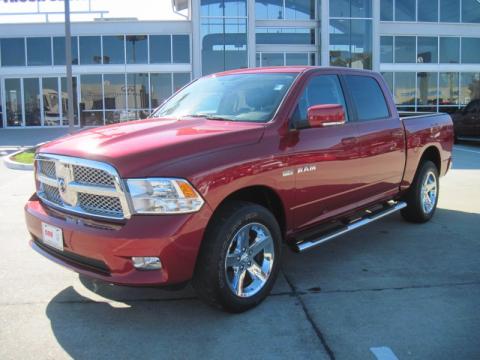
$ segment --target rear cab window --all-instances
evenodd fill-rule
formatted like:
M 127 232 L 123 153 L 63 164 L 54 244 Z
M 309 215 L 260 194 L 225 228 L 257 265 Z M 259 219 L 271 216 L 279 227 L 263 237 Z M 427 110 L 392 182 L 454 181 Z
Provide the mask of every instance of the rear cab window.
M 368 121 L 382 119 L 386 119 L 390 117 L 390 114 L 386 99 L 382 90 L 378 82 L 373 77 L 358 75 L 347 75 L 343 77 L 350 93 L 353 104 L 355 108 L 358 121 Z

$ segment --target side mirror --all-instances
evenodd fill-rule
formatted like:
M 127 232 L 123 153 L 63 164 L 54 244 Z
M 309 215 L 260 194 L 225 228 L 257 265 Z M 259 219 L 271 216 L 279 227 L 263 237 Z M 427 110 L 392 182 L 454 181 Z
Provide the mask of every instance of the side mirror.
M 342 105 L 338 104 L 324 104 L 320 105 L 315 105 L 308 108 L 307 115 L 308 122 L 310 127 L 313 128 L 325 127 L 345 124 L 345 113 Z

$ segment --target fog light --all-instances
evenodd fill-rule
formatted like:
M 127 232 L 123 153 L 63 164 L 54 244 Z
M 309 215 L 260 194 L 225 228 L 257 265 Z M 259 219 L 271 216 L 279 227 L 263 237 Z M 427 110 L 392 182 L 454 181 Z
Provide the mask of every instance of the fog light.
M 157 257 L 132 257 L 132 261 L 135 268 L 141 270 L 158 270 L 162 268 L 161 262 L 159 258 Z

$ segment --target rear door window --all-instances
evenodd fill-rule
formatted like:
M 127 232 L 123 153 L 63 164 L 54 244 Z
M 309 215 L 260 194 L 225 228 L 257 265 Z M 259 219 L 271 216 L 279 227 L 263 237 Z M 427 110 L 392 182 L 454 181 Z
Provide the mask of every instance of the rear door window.
M 345 117 L 347 117 L 347 110 L 344 95 L 337 75 L 321 75 L 311 78 L 299 99 L 293 118 L 296 127 L 300 128 L 304 128 L 308 127 L 307 114 L 308 108 L 314 105 L 329 104 L 337 104 L 342 105 L 345 113 Z
M 377 81 L 373 77 L 353 75 L 348 75 L 344 77 L 352 98 L 353 103 L 356 109 L 357 117 L 358 121 L 365 121 L 389 118 L 390 115 L 385 97 Z

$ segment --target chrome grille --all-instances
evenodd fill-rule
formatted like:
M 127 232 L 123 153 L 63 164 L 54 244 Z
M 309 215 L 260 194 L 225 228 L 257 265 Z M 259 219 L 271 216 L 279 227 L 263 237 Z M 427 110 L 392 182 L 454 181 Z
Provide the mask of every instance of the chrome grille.
M 108 164 L 96 161 L 56 155 L 38 154 L 36 160 L 38 188 L 37 193 L 40 199 L 50 206 L 79 214 L 111 219 L 124 219 L 130 217 L 130 210 L 122 183 L 115 169 Z
M 98 169 L 93 168 L 79 165 L 74 165 L 73 170 L 74 180 L 79 183 L 97 185 L 114 186 L 114 177 L 105 171 Z

